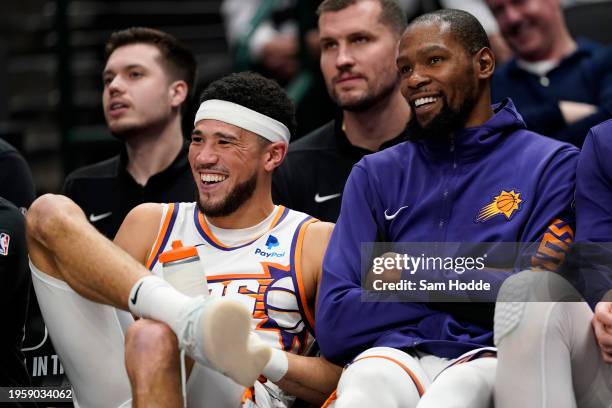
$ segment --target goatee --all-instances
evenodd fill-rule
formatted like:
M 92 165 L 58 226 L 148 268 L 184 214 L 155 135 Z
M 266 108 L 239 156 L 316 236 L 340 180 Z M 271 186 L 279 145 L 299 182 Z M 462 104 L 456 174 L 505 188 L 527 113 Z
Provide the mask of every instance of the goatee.
M 214 204 L 203 202 L 198 198 L 196 201 L 200 212 L 209 217 L 222 217 L 230 215 L 240 208 L 247 200 L 251 198 L 256 187 L 257 183 L 257 173 L 254 173 L 249 179 L 242 183 L 236 185 L 221 202 Z M 198 193 L 196 190 L 196 197 L 198 197 Z
M 419 123 L 413 109 L 412 118 L 409 122 L 407 127 L 408 133 L 408 138 L 415 141 L 420 140 L 448 140 L 453 133 L 465 127 L 470 114 L 474 107 L 476 101 L 471 98 L 467 98 L 458 109 L 452 109 L 444 96 L 442 100 L 443 105 L 441 111 L 427 124 L 423 126 Z

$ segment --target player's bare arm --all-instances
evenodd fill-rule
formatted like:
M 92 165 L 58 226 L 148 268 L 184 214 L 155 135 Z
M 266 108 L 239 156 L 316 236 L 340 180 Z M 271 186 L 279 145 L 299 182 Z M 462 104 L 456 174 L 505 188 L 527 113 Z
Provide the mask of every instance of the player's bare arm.
M 161 204 L 150 203 L 146 203 L 138 206 L 130 211 L 124 220 L 114 239 L 114 243 L 127 252 L 139 262 L 145 265 L 158 233 L 163 210 Z

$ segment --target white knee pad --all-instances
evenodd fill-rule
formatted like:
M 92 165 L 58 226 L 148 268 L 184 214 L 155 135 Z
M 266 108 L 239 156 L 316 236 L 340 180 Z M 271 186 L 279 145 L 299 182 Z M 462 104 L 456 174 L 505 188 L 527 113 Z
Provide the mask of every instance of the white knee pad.
M 540 302 L 581 301 L 581 296 L 567 281 L 558 274 L 553 272 L 528 270 L 516 274 L 505 280 L 499 292 L 495 309 L 494 330 L 494 341 L 497 345 L 518 326 L 523 318 L 540 318 L 537 316 L 525 316 L 525 302 Z
M 500 289 L 495 307 L 494 322 L 494 342 L 497 347 L 502 339 L 513 331 L 519 324 L 523 316 L 524 308 L 530 292 L 530 285 L 532 278 L 533 271 L 523 271 L 507 278 Z
M 338 385 L 335 404 L 329 405 L 336 408 L 349 407 L 357 408 L 377 406 L 393 408 L 398 407 L 415 407 L 421 395 L 429 384 L 428 378 L 416 359 L 399 350 L 385 347 L 375 347 L 359 355 L 344 371 Z

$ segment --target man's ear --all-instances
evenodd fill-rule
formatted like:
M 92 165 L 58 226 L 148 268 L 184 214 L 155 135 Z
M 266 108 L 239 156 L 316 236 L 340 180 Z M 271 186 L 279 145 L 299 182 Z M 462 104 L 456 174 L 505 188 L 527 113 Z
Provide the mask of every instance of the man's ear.
M 273 142 L 265 147 L 264 160 L 264 170 L 271 172 L 276 168 L 280 166 L 287 152 L 288 144 L 284 142 Z
M 483 47 L 473 56 L 474 60 L 475 68 L 477 75 L 479 79 L 486 79 L 490 78 L 493 74 L 495 67 L 495 58 L 493 53 L 491 49 L 487 47 Z
M 178 107 L 186 100 L 188 93 L 188 86 L 184 80 L 178 80 L 173 82 L 170 86 L 169 90 L 171 101 L 171 107 Z

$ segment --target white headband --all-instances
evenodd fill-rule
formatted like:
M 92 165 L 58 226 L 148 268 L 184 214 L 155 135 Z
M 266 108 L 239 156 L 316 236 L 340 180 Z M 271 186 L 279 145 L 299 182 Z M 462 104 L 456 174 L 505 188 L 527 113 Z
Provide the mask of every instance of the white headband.
M 212 99 L 203 102 L 200 106 L 196 114 L 194 122 L 194 126 L 200 121 L 204 119 L 209 119 L 218 120 L 241 128 L 252 132 L 272 142 L 283 141 L 288 144 L 290 140 L 290 133 L 287 127 L 282 123 L 272 118 L 238 104 L 222 100 Z

